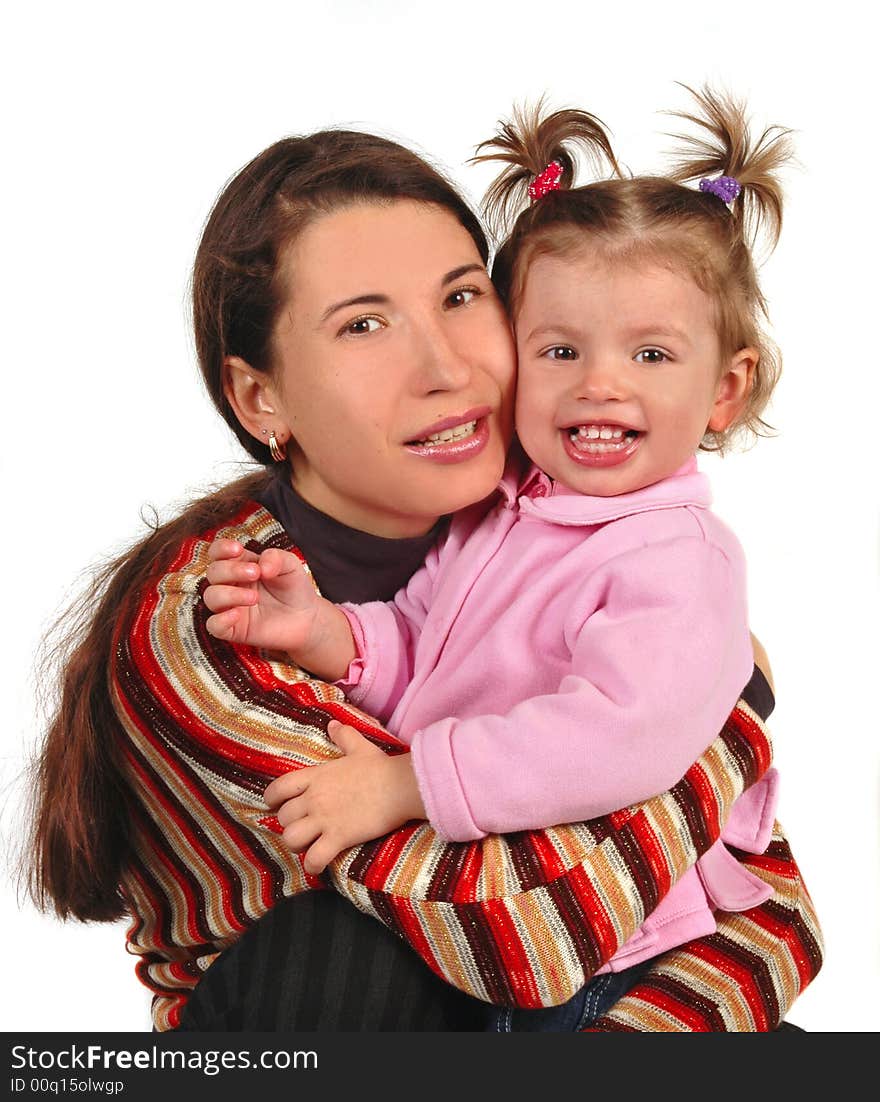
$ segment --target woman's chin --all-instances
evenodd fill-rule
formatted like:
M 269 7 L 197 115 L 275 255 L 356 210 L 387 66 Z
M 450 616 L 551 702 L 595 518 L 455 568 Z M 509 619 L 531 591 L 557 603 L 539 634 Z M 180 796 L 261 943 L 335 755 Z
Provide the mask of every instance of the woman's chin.
M 410 484 L 406 496 L 413 503 L 418 502 L 419 509 L 434 513 L 438 516 L 449 514 L 472 505 L 486 498 L 497 488 L 504 470 L 505 453 L 500 446 L 494 444 L 466 462 L 437 464 L 430 470 L 423 469 L 413 473 L 418 475 Z

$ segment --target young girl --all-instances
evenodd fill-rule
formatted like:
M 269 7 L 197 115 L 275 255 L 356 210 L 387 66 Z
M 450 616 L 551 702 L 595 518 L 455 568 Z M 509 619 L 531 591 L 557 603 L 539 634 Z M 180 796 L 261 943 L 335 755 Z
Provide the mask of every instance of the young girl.
M 218 543 L 204 600 L 213 613 L 207 628 L 218 637 L 286 651 L 306 670 L 339 682 L 352 702 L 385 720 L 412 753 L 389 758 L 350 727 L 332 728 L 343 758 L 278 780 L 266 791 L 292 849 L 305 852 L 306 871 L 318 874 L 342 849 L 384 834 L 410 819 L 429 819 L 441 836 L 458 841 L 591 818 L 658 793 L 676 781 L 726 717 L 751 672 L 744 561 L 735 536 L 711 513 L 707 480 L 695 469 L 697 448 L 722 450 L 740 430 L 756 430 L 779 370 L 757 319 L 765 308 L 750 251 L 753 230 L 765 222 L 775 245 L 781 222 L 781 193 L 774 174 L 789 154 L 786 132 L 773 129 L 751 144 L 739 106 L 703 91 L 696 119 L 715 141 L 696 142 L 671 177 L 621 178 L 605 130 L 586 112 L 567 111 L 506 126 L 483 157 L 509 163 L 490 191 L 489 209 L 502 220 L 526 190 L 530 199 L 499 252 L 493 275 L 514 320 L 519 363 L 515 429 L 526 456 L 512 455 L 493 508 L 477 507 L 455 518 L 448 534 L 393 603 L 338 607 L 319 597 L 295 555 L 270 549 L 253 562 L 239 544 Z M 720 841 L 681 880 L 604 971 L 627 974 L 622 988 L 600 974 L 568 1007 L 549 1012 L 549 1028 L 581 1028 L 601 1013 L 657 954 L 715 930 L 714 910 L 742 911 L 767 899 L 768 887 L 732 858 Z M 773 775 L 740 805 L 724 838 L 754 853 L 766 847 L 776 805 Z M 480 449 L 482 410 L 454 410 L 409 442 L 413 449 Z M 608 160 L 616 177 L 573 189 L 573 142 Z M 386 321 L 380 311 L 363 314 L 360 339 L 379 339 Z M 501 1028 L 533 1028 L 529 1012 L 501 1011 Z

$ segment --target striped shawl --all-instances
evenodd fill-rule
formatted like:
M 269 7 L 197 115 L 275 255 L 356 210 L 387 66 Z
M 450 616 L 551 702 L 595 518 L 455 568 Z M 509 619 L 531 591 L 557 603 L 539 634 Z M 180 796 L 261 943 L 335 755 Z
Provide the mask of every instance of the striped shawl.
M 348 704 L 339 689 L 312 678 L 280 656 L 223 643 L 207 633 L 202 600 L 209 545 L 218 534 L 238 539 L 254 550 L 292 546 L 286 533 L 263 507 L 250 504 L 223 526 L 184 542 L 168 570 L 145 592 L 134 619 L 120 631 L 110 674 L 131 798 L 132 847 L 121 885 L 132 917 L 127 937 L 140 979 L 153 991 L 153 1019 L 158 1030 L 174 1028 L 190 991 L 214 959 L 279 899 L 302 891 L 331 887 L 402 936 L 438 975 L 473 996 L 496 1004 L 534 1007 L 564 1002 L 631 936 L 670 887 L 716 839 L 735 799 L 768 770 L 772 751 L 762 718 L 741 700 L 713 744 L 673 790 L 643 803 L 585 823 L 458 844 L 441 842 L 427 823 L 414 824 L 340 855 L 321 879 L 309 876 L 280 840 L 278 825 L 261 798 L 268 782 L 286 771 L 327 761 L 339 752 L 325 735 L 329 718 L 349 723 L 391 754 L 406 749 L 369 717 Z M 763 858 L 741 855 L 759 875 L 774 877 L 777 893 L 756 918 L 719 915 L 719 933 L 665 956 L 662 976 L 650 971 L 619 1017 L 602 1019 L 599 1029 L 689 1029 L 697 1018 L 674 1010 L 685 989 L 706 1008 L 713 998 L 721 1005 L 703 1013 L 711 1028 L 772 1029 L 821 964 L 821 940 L 812 907 L 794 862 L 779 864 L 774 846 L 786 846 L 780 834 Z M 757 941 L 769 963 L 749 957 Z M 762 976 L 751 984 L 749 959 Z M 662 980 L 662 999 L 648 983 Z

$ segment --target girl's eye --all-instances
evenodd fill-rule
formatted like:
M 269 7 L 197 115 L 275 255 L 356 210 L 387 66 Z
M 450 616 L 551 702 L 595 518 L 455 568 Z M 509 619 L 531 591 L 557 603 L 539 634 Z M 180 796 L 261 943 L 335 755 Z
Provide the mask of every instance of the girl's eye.
M 577 359 L 577 352 L 569 346 L 560 345 L 553 346 L 545 350 L 542 354 L 546 358 L 556 361 L 572 361 Z
M 359 336 L 378 331 L 379 329 L 384 327 L 384 323 L 380 318 L 373 316 L 362 316 L 346 324 L 340 331 L 339 335 Z
M 638 352 L 635 357 L 636 362 L 651 365 L 663 364 L 669 358 L 667 353 L 657 348 L 648 348 Z
M 457 289 L 450 293 L 446 298 L 444 302 L 445 308 L 454 309 L 467 305 L 485 292 L 475 287 L 466 287 Z

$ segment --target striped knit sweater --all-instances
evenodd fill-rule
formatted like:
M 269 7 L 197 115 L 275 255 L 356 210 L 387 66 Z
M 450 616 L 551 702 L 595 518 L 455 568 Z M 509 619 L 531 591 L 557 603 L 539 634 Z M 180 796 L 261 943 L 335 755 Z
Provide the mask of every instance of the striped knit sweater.
M 163 576 L 148 589 L 132 622 L 123 627 L 115 649 L 111 679 L 131 794 L 132 848 L 121 886 L 133 918 L 127 937 L 141 979 L 153 992 L 153 1018 L 159 1031 L 176 1027 L 188 994 L 212 961 L 281 897 L 329 886 L 400 934 L 440 977 L 486 1002 L 527 1007 L 556 1004 L 570 997 L 632 935 L 671 885 L 715 840 L 735 798 L 767 771 L 771 747 L 761 718 L 742 700 L 714 743 L 671 792 L 592 822 L 462 844 L 441 843 L 427 823 L 414 824 L 340 855 L 322 879 L 310 877 L 279 839 L 279 826 L 263 804 L 262 793 L 269 780 L 293 769 L 325 761 L 339 753 L 325 734 L 330 717 L 350 723 L 391 754 L 405 749 L 366 715 L 348 704 L 338 689 L 311 678 L 279 656 L 221 642 L 207 633 L 202 600 L 208 547 L 218 533 L 239 539 L 254 550 L 292 546 L 288 535 L 267 511 L 252 503 L 223 526 L 186 541 Z M 795 980 L 771 961 L 772 991 L 746 1000 L 751 1028 L 772 1028 L 821 963 L 820 933 L 794 862 L 788 876 L 796 886 L 801 928 Z M 763 934 L 765 955 L 792 954 L 790 936 L 780 929 Z M 623 1024 L 613 1021 L 607 1028 L 639 1029 L 637 1007 Z M 742 1024 L 743 1011 L 729 1012 L 722 1020 Z

